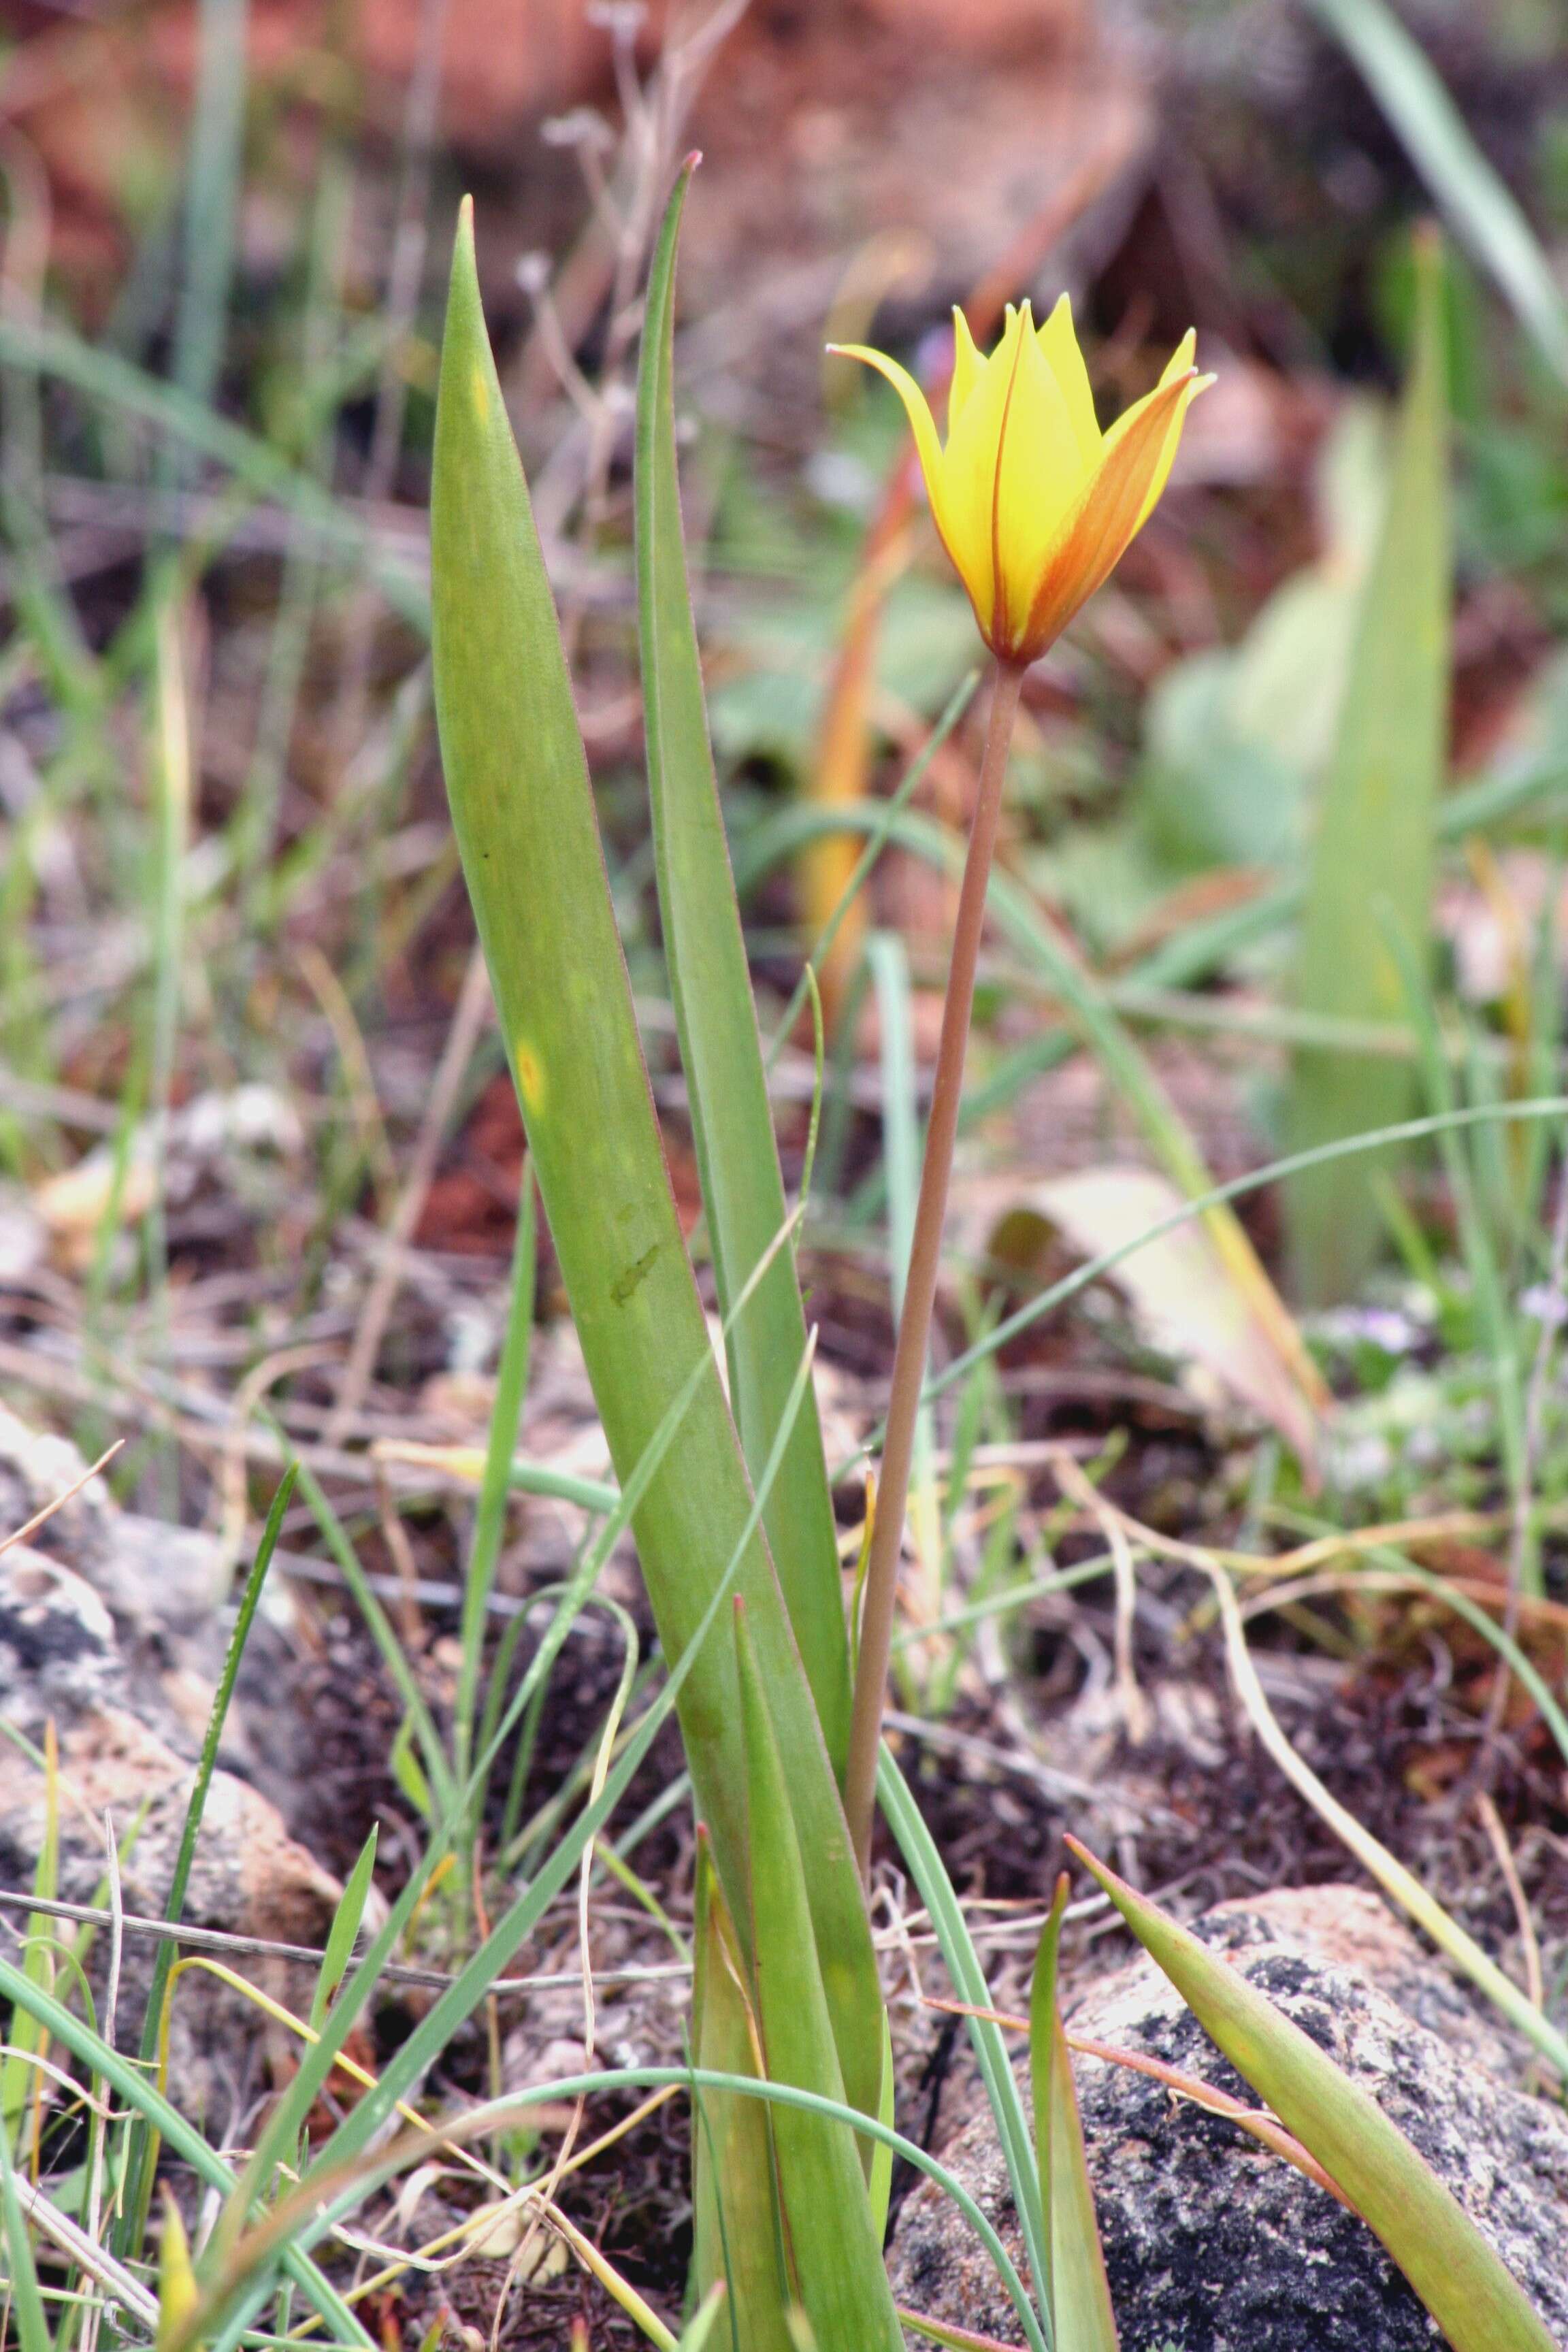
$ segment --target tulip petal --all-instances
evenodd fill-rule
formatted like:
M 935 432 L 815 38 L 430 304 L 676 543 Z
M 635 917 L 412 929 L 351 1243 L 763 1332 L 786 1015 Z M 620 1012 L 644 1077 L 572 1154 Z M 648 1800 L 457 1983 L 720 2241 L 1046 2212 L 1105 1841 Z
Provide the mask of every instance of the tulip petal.
M 1026 631 L 1025 658 L 1037 658 L 1110 573 L 1143 519 L 1150 492 L 1163 462 L 1168 468 L 1167 442 L 1196 381 L 1191 374 L 1173 378 L 1129 412 L 1106 436 L 1102 458 L 1038 583 Z
M 997 586 L 995 532 L 999 457 L 1023 334 L 1022 315 L 1009 305 L 1003 337 L 996 350 L 984 361 L 954 425 L 942 458 L 942 530 L 950 554 L 969 593 L 983 635 L 990 636 Z
M 1016 651 L 1041 577 L 1092 478 L 1094 465 L 1085 460 L 1068 400 L 1036 333 L 1030 331 L 1026 308 L 999 456 L 994 536 L 999 589 L 993 615 L 992 640 L 998 650 Z
M 953 311 L 954 350 L 948 408 L 948 436 L 950 440 L 961 414 L 984 373 L 987 362 L 975 347 L 965 313 L 956 305 Z
M 1107 448 L 1133 427 L 1141 414 L 1178 379 L 1187 379 L 1185 394 L 1170 419 L 1161 459 L 1149 486 L 1132 536 L 1142 527 L 1165 488 L 1177 449 L 1187 408 L 1194 398 L 1215 380 L 1212 375 L 1194 376 L 1195 331 L 1189 329 L 1165 368 L 1156 389 L 1131 406 L 1115 423 L 1106 439 Z
M 866 346 L 830 344 L 826 347 L 830 354 L 853 358 L 877 370 L 899 393 L 911 427 L 931 503 L 943 538 L 947 539 L 941 510 L 942 454 L 934 420 L 922 390 L 907 370 L 886 354 Z
M 1101 439 L 1087 369 L 1076 333 L 1069 296 L 1063 291 L 1047 320 L 1037 329 L 1037 341 L 1063 395 L 1083 459 L 1088 466 L 1098 460 Z
M 1193 400 L 1216 380 L 1213 374 L 1194 375 L 1188 382 L 1168 427 L 1161 459 L 1143 503 L 1133 535 L 1142 529 L 1166 487 L 1179 444 L 1186 413 Z

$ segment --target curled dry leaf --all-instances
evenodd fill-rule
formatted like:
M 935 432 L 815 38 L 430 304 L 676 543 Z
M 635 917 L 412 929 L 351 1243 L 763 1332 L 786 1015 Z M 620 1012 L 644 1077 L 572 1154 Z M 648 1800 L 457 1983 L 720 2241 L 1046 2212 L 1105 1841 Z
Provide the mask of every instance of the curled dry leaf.
M 1313 1417 L 1273 1337 L 1227 1269 L 1204 1226 L 1194 1219 L 1156 1234 L 1117 1264 L 1110 1277 L 1126 1297 L 1150 1346 L 1204 1374 L 1227 1397 L 1275 1427 L 1310 1470 L 1316 1465 Z M 1003 1262 L 1033 1271 L 1054 1235 L 1086 1258 L 1098 1257 L 1130 1244 L 1181 1210 L 1183 1197 L 1165 1176 L 1141 1168 L 1112 1167 L 1086 1170 L 1033 1183 L 991 1230 L 988 1254 Z

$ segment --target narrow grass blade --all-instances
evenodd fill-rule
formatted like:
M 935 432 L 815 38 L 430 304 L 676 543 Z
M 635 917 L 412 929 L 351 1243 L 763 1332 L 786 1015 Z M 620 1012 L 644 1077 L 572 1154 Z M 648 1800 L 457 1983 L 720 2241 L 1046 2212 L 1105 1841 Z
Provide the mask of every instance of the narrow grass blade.
M 1500 1260 L 1495 1222 L 1487 1213 L 1477 1181 L 1476 1149 L 1486 1138 L 1500 1139 L 1506 1132 L 1496 1120 L 1483 1122 L 1469 1136 L 1450 1129 L 1439 1139 L 1439 1151 L 1496 1395 L 1500 1454 L 1513 1506 L 1527 1525 L 1532 1499 L 1522 1368 L 1520 1359 L 1521 1324 Z M 1458 1091 L 1446 1056 L 1428 974 L 1417 965 L 1405 940 L 1395 933 L 1388 940 L 1421 1051 L 1421 1069 L 1430 1109 L 1447 1114 L 1458 1108 Z M 1543 1596 L 1538 1546 L 1527 1542 L 1520 1565 L 1521 1589 L 1537 1599 Z
M 843 2102 L 794 2086 L 697 2066 L 603 2069 L 525 2086 L 516 2094 L 400 2137 L 374 2154 L 316 2174 L 244 2241 L 227 2271 L 224 2292 L 230 2309 L 212 2314 L 216 2352 L 237 2341 L 246 2321 L 232 2309 L 235 2290 L 243 2290 L 247 2276 L 278 2257 L 279 2243 L 299 2259 L 395 2175 L 427 2158 L 436 2140 L 456 2147 L 505 2131 L 548 2102 L 642 2089 L 685 2088 L 700 2098 L 714 2094 L 748 2097 L 773 2111 L 787 2108 L 884 2143 L 950 2199 L 979 2242 L 1014 2306 L 1028 2352 L 1047 2352 L 1046 2343 L 1016 2268 L 995 2227 L 962 2181 L 923 2148 Z M 355 2344 L 361 2341 L 356 2323 L 350 2323 Z M 833 2352 L 858 2352 L 858 2347 L 844 2346 Z
M 267 442 L 110 351 L 101 350 L 65 329 L 0 320 L 0 365 L 29 367 L 75 387 L 91 398 L 150 422 L 227 469 L 258 499 L 276 498 L 325 544 L 363 565 L 392 609 L 422 635 L 430 626 L 429 600 L 423 583 L 409 567 L 391 555 L 363 520 Z M 374 371 L 382 350 L 379 339 L 365 347 L 335 390 L 334 405 Z
M 1069 1837 L 1068 1843 L 1225 2054 L 1291 2132 L 1321 2164 L 1373 2230 L 1457 2352 L 1554 2352 L 1552 2338 L 1521 2291 L 1458 2203 L 1369 2094 L 1342 2073 L 1311 2039 L 1248 1983 L 1238 1969 L 1217 1958 Z
M 720 2283 L 711 2289 L 679 2339 L 677 2352 L 709 2352 L 710 2346 L 716 2352 L 722 2340 L 721 2324 L 724 2303 L 724 2290 Z
M 164 1915 L 172 1926 L 180 1924 L 211 1783 L 236 1683 L 286 1513 L 292 1497 L 296 1474 L 290 1467 L 279 1482 L 240 1601 L 205 1731 L 177 1849 Z M 138 2116 L 130 2128 L 122 2210 L 125 2220 L 116 2249 L 126 2260 L 136 2256 L 144 2239 L 156 2155 L 142 2117 Z M 177 1946 L 170 1939 L 156 1946 L 140 2048 L 142 2063 L 150 2064 L 156 2055 L 159 2024 Z
M 155 2135 L 208 2186 L 222 2194 L 231 2193 L 236 2186 L 234 2173 L 197 2129 L 153 2086 L 140 2064 L 111 2050 L 102 2038 L 7 1960 L 0 1958 L 0 1992 L 47 2031 L 52 2039 L 81 2059 L 91 2072 L 101 2075 L 121 2099 L 150 2124 Z M 286 2273 L 300 2288 L 337 2337 L 363 2348 L 374 2343 L 353 2311 L 298 2245 L 290 2245 L 281 2257 Z
M 1386 516 L 1367 585 L 1307 884 L 1297 982 L 1298 1005 L 1311 1015 L 1390 1022 L 1405 1013 L 1405 990 L 1384 927 L 1392 922 L 1423 975 L 1429 965 L 1435 848 L 1434 814 L 1446 767 L 1450 658 L 1451 544 L 1441 247 L 1426 236 L 1417 242 L 1417 306 L 1413 363 L 1399 425 Z M 1382 1219 L 1364 1170 L 1328 1166 L 1294 1179 L 1286 1192 L 1292 1261 L 1299 1295 L 1313 1304 L 1328 1304 L 1354 1293 L 1381 1241 Z M 1297 1148 L 1389 1124 L 1412 1107 L 1415 1074 L 1405 1062 L 1307 1049 L 1294 1057 L 1287 1126 Z
M 921 1172 L 922 1143 L 918 1103 L 912 989 L 907 950 L 899 934 L 878 930 L 868 942 L 867 961 L 875 992 L 879 1023 L 883 1152 L 888 1206 L 889 1272 L 896 1324 L 901 1320 Z M 941 1536 L 932 1470 L 934 1427 L 930 1406 L 922 1406 L 917 1423 L 909 1517 L 921 1585 L 921 1601 L 925 1613 L 940 1613 Z
M 652 265 L 647 296 L 638 389 L 636 480 L 639 635 L 650 801 L 664 939 L 721 1308 L 725 1313 L 786 1216 L 751 982 L 714 774 L 683 543 L 674 416 L 674 280 L 680 216 L 694 163 L 687 162 L 672 194 Z M 815 1397 L 806 1399 L 765 1520 L 770 1547 L 835 1771 L 843 1773 L 851 1691 L 836 1526 Z M 770 1449 L 792 1370 L 805 1343 L 805 1320 L 792 1259 L 781 1253 L 729 1337 L 731 1397 L 743 1450 L 753 1475 Z
M 991 2008 L 987 1981 L 946 1869 L 897 1763 L 884 1745 L 879 1763 L 878 1790 L 879 1803 L 931 1920 L 948 1972 L 959 1999 L 977 2010 Z M 1001 2030 L 986 2017 L 970 2017 L 966 2022 L 1002 2145 L 1041 2319 L 1054 2352 L 1069 2352 L 1050 2336 L 1049 2301 L 1050 2262 L 1033 2138 Z
M 317 2030 L 347 1970 L 373 1884 L 379 1831 L 374 1826 L 349 1877 L 332 1921 L 312 1998 L 308 2023 Z
M 784 1767 L 742 1603 L 735 1606 L 735 1635 L 747 1769 L 747 1801 L 752 1845 L 752 1953 L 765 2076 L 842 2101 L 843 2086 L 828 2007 L 818 1968 L 805 1877 Z M 795 2111 L 780 2108 L 772 2118 L 789 2283 L 821 2346 L 854 2345 L 858 2352 L 902 2352 L 902 2339 L 873 2221 L 863 2163 L 852 2133 Z M 881 2075 L 881 2034 L 875 2053 Z
M 1050 2295 L 1057 2352 L 1118 2352 L 1118 2337 L 1086 2158 L 1081 2122 L 1069 2051 L 1058 1997 L 1059 1937 L 1069 1890 L 1066 1874 L 1059 1878 L 1036 1962 L 1030 2002 L 1029 2047 L 1037 2153 L 1050 2259 Z
M 1195 1547 L 1186 1555 L 1207 1571 L 1219 1605 L 1231 1677 L 1249 1721 L 1279 1769 L 1384 1891 L 1530 2040 L 1568 2084 L 1568 2038 L 1552 2023 L 1402 1863 L 1331 1793 L 1286 1737 L 1263 1689 L 1248 1647 L 1236 1595 L 1226 1574 Z
M 1414 37 L 1384 0 L 1310 0 L 1315 12 L 1352 56 L 1460 241 L 1494 278 L 1548 362 L 1568 382 L 1568 309 L 1550 260 L 1514 197 L 1476 142 L 1442 80 Z
M 782 1046 L 792 1034 L 813 982 L 826 965 L 842 929 L 892 834 L 893 827 L 973 698 L 981 673 L 974 668 L 960 682 L 936 722 L 922 750 L 911 761 L 895 790 L 886 800 L 870 803 L 854 800 L 844 804 L 847 813 L 841 827 L 847 835 L 855 832 L 854 812 L 864 811 L 871 819 L 865 827 L 866 839 L 818 935 L 766 1053 L 766 1066 L 770 1071 Z M 831 812 L 826 814 L 826 826 L 839 829 L 841 821 Z M 824 811 L 807 813 L 823 818 Z
M 294 1465 L 304 1496 L 405 1706 L 410 1761 L 414 1739 L 417 1740 L 425 1775 L 437 1810 L 447 1811 L 456 1789 L 450 1763 L 412 1665 L 388 1614 L 372 1587 L 334 1507 L 309 1464 L 300 1462 Z
M 204 405 L 212 400 L 222 359 L 233 268 L 247 81 L 247 0 L 200 0 L 196 88 L 190 118 L 192 133 L 185 194 L 182 288 L 174 333 L 174 374 L 182 390 Z
M 44 2309 L 32 2246 L 16 2187 L 13 2158 L 5 2132 L 0 2128 L 0 2216 L 3 2220 L 6 2259 L 8 2298 L 15 2319 L 19 2352 L 52 2352 L 51 2338 Z
M 489 1604 L 506 1519 L 512 1465 L 528 1381 L 536 1289 L 537 1225 L 532 1172 L 525 1158 L 521 1173 L 520 1209 L 515 1236 L 507 1326 L 500 1356 L 471 1549 L 465 1580 L 461 1630 L 461 1663 L 454 1707 L 454 1768 L 458 1783 L 467 1780 L 472 1755 L 474 1720 L 483 1659 Z
M 967 1376 L 972 1369 L 1156 1236 L 1172 1231 L 1217 1202 L 1233 1202 L 1269 1185 L 1331 1161 L 1374 1155 L 1388 1146 L 1402 1147 L 1493 1119 L 1505 1122 L 1560 1121 L 1568 1111 L 1568 1096 L 1552 1095 L 1481 1108 L 1472 1107 L 1398 1122 L 1366 1133 L 1344 1137 L 1279 1159 L 1199 1194 L 1139 1236 L 1080 1265 L 999 1323 L 929 1380 L 925 1394 L 934 1398 Z
M 541 1192 L 612 1455 L 624 1484 L 689 1373 L 700 1376 L 678 1454 L 650 1484 L 634 1522 L 644 1573 L 665 1654 L 684 1656 L 752 1513 L 751 1482 L 724 1399 L 669 1186 L 604 866 L 591 790 L 548 581 L 482 319 L 469 215 L 465 211 L 455 257 L 438 400 L 433 494 L 436 689 L 449 800 Z M 866 1912 L 830 1760 L 765 1541 L 757 1529 L 747 1536 L 737 1574 L 784 1746 L 821 1957 L 850 2102 L 873 2113 L 879 2082 L 879 1996 Z M 750 1917 L 744 1786 L 733 1646 L 726 1630 L 708 1638 L 682 1688 L 681 1722 L 700 1814 L 712 1830 L 716 1864 L 738 1922 Z
M 26 2014 L 10 2020 L 5 2055 L 0 2060 L 0 2137 L 14 2136 L 19 2147 L 26 2140 L 29 2105 L 35 2116 L 41 2115 L 42 2080 L 29 2060 L 46 2050 L 47 2041 Z M 33 1874 L 32 1894 L 48 1903 L 58 1896 L 59 1780 L 57 1735 L 52 1720 L 45 1724 L 45 1744 L 40 1758 L 44 1779 L 42 1835 Z M 30 1914 L 23 1950 L 23 1966 L 29 1979 L 46 1990 L 53 1990 L 57 1969 L 50 1923 L 45 1915 Z
M 891 2149 L 880 2140 L 873 2146 L 868 2178 L 868 2189 L 874 2229 L 879 2245 L 886 2239 L 891 2196 Z M 896 2109 L 896 2074 L 889 2019 L 885 2011 L 882 2061 L 882 2089 L 878 2118 L 887 2127 L 894 2125 Z

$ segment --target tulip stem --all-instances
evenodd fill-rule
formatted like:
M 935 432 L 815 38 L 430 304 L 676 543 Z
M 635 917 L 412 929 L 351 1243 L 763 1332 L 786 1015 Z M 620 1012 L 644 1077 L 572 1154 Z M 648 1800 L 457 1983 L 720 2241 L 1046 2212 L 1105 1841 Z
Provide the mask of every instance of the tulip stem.
M 861 1874 L 868 1867 L 883 1710 L 917 1420 L 924 1380 L 987 891 L 1007 757 L 1025 667 L 998 658 L 976 804 L 959 902 L 902 1312 L 899 1325 L 863 1601 L 845 1789 L 846 1815 Z

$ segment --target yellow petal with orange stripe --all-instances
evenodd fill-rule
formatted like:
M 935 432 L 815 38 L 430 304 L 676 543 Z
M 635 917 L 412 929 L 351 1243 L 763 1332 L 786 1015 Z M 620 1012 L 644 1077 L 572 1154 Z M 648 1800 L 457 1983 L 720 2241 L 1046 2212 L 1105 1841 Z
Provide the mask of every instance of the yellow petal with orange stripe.
M 1214 378 L 1197 374 L 1190 331 L 1152 390 L 1101 436 L 1068 299 L 1064 295 L 1037 329 L 1027 302 L 1008 310 L 1000 341 L 988 355 L 978 352 L 962 313 L 956 312 L 945 447 L 921 388 L 898 362 L 868 347 L 832 347 L 879 370 L 899 391 L 909 416 L 938 530 L 970 597 L 982 635 L 1000 658 L 1018 665 L 1037 659 L 1104 581 L 1154 508 L 1167 483 L 1190 403 Z

